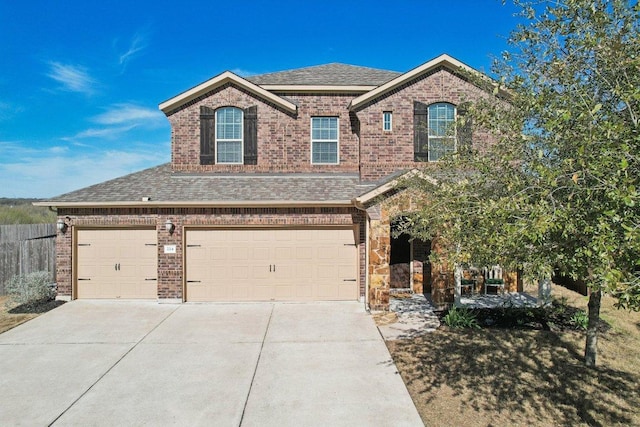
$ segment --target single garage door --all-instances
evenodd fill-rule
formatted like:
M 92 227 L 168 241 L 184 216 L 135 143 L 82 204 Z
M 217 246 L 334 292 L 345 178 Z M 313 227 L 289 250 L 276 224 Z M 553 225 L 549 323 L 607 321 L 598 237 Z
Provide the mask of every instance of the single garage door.
M 77 298 L 88 298 L 157 299 L 157 236 L 155 230 L 131 229 L 119 229 L 97 230 L 90 229 L 77 231 Z
M 186 237 L 186 299 L 190 301 L 273 301 L 354 300 L 358 299 L 357 266 L 357 250 L 352 229 L 263 229 L 199 230 L 187 230 Z

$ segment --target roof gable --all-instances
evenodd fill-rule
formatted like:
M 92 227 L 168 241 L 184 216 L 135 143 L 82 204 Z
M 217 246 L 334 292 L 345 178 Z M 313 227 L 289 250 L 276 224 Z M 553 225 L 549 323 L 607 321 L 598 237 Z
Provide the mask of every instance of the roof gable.
M 296 113 L 297 109 L 296 105 L 289 101 L 268 91 L 253 83 L 229 71 L 225 71 L 209 80 L 198 85 L 160 104 L 158 108 L 167 114 L 198 97 L 228 83 L 233 83 L 255 95 L 269 101 L 283 109 L 291 113 Z
M 444 67 L 454 72 L 465 71 L 483 80 L 491 82 L 493 81 L 487 76 L 446 54 L 443 54 L 435 58 L 367 92 L 353 99 L 349 106 L 349 110 L 354 110 L 366 104 L 372 100 L 389 92 L 412 80 L 416 79 L 427 73 L 428 73 L 439 67 Z

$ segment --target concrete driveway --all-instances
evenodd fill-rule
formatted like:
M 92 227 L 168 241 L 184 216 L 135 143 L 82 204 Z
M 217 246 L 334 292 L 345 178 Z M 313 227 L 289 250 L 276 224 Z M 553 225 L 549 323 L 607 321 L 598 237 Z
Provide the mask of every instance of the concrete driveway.
M 152 302 L 104 301 L 74 301 L 0 335 L 0 419 L 4 425 L 113 425 L 328 426 L 421 426 L 422 422 L 372 319 L 358 303 L 316 303 L 196 304 L 166 305 Z

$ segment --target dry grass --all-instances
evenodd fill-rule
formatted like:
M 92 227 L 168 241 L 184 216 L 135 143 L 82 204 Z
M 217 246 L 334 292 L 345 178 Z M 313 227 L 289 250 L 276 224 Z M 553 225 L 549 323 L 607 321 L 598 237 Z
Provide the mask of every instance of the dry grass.
M 52 309 L 64 303 L 60 301 L 51 301 L 41 304 L 26 306 L 25 305 L 19 306 L 10 303 L 8 296 L 0 296 L 0 334 L 38 316 L 43 313 Z
M 599 341 L 599 367 L 595 370 L 586 369 L 583 362 L 584 333 L 497 329 L 457 330 L 442 328 L 431 334 L 414 339 L 387 343 L 391 353 L 426 426 L 462 425 L 467 426 L 542 426 L 559 425 L 584 426 L 640 425 L 640 313 L 616 310 L 610 298 L 603 298 L 602 316 L 612 327 Z M 553 287 L 554 296 L 565 296 L 569 304 L 586 310 L 587 298 L 563 288 Z

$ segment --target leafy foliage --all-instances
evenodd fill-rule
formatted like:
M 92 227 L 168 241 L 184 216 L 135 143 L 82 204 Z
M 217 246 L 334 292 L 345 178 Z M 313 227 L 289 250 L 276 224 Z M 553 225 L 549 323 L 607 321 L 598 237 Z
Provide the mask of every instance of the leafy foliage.
M 475 315 L 471 310 L 464 308 L 452 307 L 448 312 L 443 318 L 443 322 L 448 326 L 454 328 L 480 328 Z
M 560 274 L 584 281 L 593 291 L 587 343 L 587 363 L 595 364 L 595 335 L 600 293 L 605 292 L 617 297 L 619 307 L 640 310 L 640 283 L 636 274 L 640 258 L 640 5 L 626 0 L 563 0 L 551 2 L 517 2 L 525 22 L 509 37 L 513 50 L 496 63 L 494 69 L 504 90 L 497 87 L 493 94 L 508 93 L 508 100 L 488 97 L 470 104 L 467 115 L 477 127 L 489 129 L 495 137 L 495 144 L 485 149 L 465 150 L 439 163 L 438 183 L 417 176 L 405 184 L 423 192 L 429 201 L 421 211 L 409 215 L 405 232 L 424 239 L 437 235 L 446 251 L 440 255 L 452 263 L 500 264 L 523 271 L 532 278 L 549 277 L 554 269 Z
M 5 289 L 10 298 L 11 302 L 15 304 L 30 304 L 53 299 L 55 296 L 55 291 L 51 285 L 52 279 L 50 273 L 45 271 L 40 271 L 22 275 L 15 276 L 5 284 Z
M 588 316 L 584 311 L 580 311 L 575 313 L 574 314 L 571 318 L 571 322 L 575 325 L 581 329 L 582 329 L 586 330 L 588 326 Z

